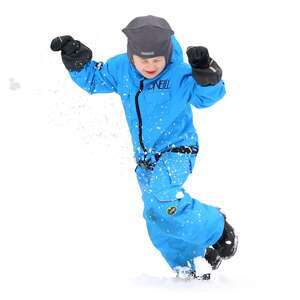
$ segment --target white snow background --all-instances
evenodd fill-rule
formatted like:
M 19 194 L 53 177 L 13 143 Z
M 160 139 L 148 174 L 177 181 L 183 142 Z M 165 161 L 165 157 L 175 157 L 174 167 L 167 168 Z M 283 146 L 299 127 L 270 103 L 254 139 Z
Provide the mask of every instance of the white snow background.
M 0 300 L 20 299 L 155 299 L 246 299 L 278 297 L 288 299 L 299 299 L 298 281 L 299 273 L 299 153 L 300 104 L 299 89 L 299 9 L 297 1 L 233 1 L 156 1 L 32 1 L 3 0 L 1 4 L 0 19 L 0 86 Z M 120 100 L 116 94 L 99 94 L 90 96 L 72 82 L 62 64 L 59 53 L 52 52 L 48 46 L 55 36 L 68 34 L 88 45 L 93 51 L 95 60 L 106 60 L 110 57 L 126 51 L 126 39 L 121 30 L 134 17 L 149 14 L 158 15 L 168 20 L 184 50 L 191 45 L 207 46 L 211 55 L 222 67 L 227 93 L 224 99 L 211 108 L 194 111 L 194 121 L 200 137 L 200 151 L 194 172 L 185 187 L 196 198 L 222 208 L 240 236 L 240 246 L 235 257 L 223 263 L 210 282 L 181 282 L 174 279 L 174 275 L 148 238 L 142 214 L 143 205 L 134 172 L 135 164 L 128 130 Z

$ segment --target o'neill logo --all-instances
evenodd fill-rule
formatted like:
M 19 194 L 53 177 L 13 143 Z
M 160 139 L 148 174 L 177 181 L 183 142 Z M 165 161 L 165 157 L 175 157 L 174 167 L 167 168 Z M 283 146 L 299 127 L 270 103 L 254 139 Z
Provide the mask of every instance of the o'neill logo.
M 168 79 L 164 79 L 166 80 L 159 80 L 154 82 L 150 84 L 148 89 L 151 90 L 159 89 L 160 90 L 165 90 L 170 89 L 170 80 Z

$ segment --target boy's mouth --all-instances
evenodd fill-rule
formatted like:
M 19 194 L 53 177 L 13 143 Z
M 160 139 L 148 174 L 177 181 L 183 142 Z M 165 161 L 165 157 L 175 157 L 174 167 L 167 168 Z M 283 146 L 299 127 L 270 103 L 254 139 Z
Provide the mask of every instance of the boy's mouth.
M 146 71 L 145 70 L 146 74 L 151 75 L 155 74 L 157 72 L 155 71 Z

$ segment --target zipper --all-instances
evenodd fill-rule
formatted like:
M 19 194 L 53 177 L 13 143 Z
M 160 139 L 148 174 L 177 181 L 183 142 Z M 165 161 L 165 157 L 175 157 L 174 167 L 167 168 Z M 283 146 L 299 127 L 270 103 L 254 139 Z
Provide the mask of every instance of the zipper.
M 139 138 L 139 142 L 141 147 L 144 152 L 144 156 L 146 156 L 147 152 L 147 150 L 143 142 L 142 135 L 142 119 L 140 110 L 139 105 L 138 99 L 140 94 L 142 91 L 144 87 L 144 80 L 141 80 L 140 83 L 139 89 L 135 96 L 135 104 L 138 120 L 138 127 L 139 135 L 138 133 Z

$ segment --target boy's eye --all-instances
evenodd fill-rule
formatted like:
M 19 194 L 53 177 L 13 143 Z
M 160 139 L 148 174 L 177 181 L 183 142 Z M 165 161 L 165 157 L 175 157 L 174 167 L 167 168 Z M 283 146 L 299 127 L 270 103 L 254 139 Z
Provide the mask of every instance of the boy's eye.
M 155 59 L 151 60 L 151 63 L 159 63 L 163 60 L 159 58 L 157 59 Z M 150 63 L 150 61 L 146 59 L 144 59 L 139 61 L 141 62 L 139 63 L 146 64 Z

